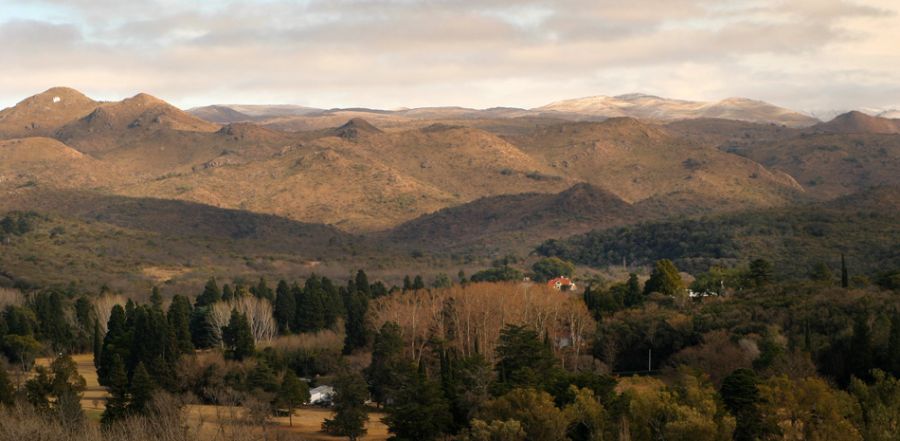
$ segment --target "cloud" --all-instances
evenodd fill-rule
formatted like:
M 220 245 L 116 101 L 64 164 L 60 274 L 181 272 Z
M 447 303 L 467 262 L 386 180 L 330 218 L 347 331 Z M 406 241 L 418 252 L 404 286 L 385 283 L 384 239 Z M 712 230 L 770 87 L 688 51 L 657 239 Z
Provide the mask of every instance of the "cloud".
M 637 0 L 630 2 L 599 0 L 450 1 L 444 0 L 281 0 L 180 2 L 176 1 L 44 0 L 36 10 L 32 1 L 0 0 L 0 10 L 17 11 L 15 16 L 0 16 L 0 58 L 8 67 L 0 81 L 0 102 L 9 103 L 53 85 L 72 85 L 100 98 L 113 99 L 144 90 L 184 106 L 221 102 L 289 102 L 326 107 L 355 105 L 385 107 L 452 104 L 485 107 L 499 105 L 535 106 L 567 97 L 642 91 L 683 98 L 711 99 L 743 94 L 801 108 L 900 105 L 900 56 L 894 48 L 898 26 L 897 6 L 889 0 L 850 1 L 840 0 Z

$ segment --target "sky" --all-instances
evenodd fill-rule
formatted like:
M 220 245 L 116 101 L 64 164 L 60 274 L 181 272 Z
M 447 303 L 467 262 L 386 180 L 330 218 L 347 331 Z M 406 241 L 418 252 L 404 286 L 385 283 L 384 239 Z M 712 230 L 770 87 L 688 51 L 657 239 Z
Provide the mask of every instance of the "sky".
M 54 86 L 71 86 L 96 99 L 117 100 L 144 91 L 184 108 L 219 103 L 297 104 L 325 108 L 354 106 L 384 108 L 454 105 L 481 108 L 498 106 L 535 107 L 562 99 L 638 92 L 690 100 L 716 100 L 737 96 L 759 99 L 806 112 L 900 107 L 900 0 L 482 0 L 234 0 L 0 0 L 0 108 Z

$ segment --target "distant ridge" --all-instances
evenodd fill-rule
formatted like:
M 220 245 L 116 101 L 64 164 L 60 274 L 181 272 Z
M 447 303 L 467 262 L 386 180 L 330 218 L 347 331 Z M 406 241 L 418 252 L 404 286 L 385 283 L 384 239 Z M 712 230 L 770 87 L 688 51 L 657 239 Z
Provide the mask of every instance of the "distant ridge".
M 900 121 L 876 116 L 872 116 L 858 111 L 852 111 L 839 115 L 830 121 L 818 124 L 812 127 L 815 131 L 829 133 L 856 134 L 895 134 L 900 133 Z
M 606 96 L 596 96 L 559 101 L 530 110 L 538 112 L 549 112 L 572 115 L 582 115 L 596 117 L 631 117 L 644 119 L 669 121 L 673 120 L 703 118 L 724 118 L 744 121 L 781 124 L 793 127 L 808 127 L 819 121 L 807 115 L 760 101 L 743 98 L 730 98 L 717 102 L 705 102 L 671 99 L 645 94 L 635 93 L 612 97 Z
M 95 110 L 100 104 L 74 89 L 63 87 L 55 87 L 21 101 L 14 106 L 0 111 L 0 138 L 13 138 L 39 136 L 50 136 L 63 125 L 83 117 Z

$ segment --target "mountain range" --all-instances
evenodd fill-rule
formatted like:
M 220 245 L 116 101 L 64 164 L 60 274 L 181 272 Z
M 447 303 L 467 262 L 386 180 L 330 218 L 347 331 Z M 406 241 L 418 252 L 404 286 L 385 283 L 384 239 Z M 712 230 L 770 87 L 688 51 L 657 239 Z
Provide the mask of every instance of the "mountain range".
M 830 200 L 866 191 L 873 186 L 900 186 L 900 121 L 851 111 L 826 122 L 759 101 L 733 98 L 713 103 L 674 100 L 639 94 L 562 101 L 533 109 L 497 108 L 483 110 L 449 107 L 392 110 L 360 109 L 315 109 L 301 106 L 217 105 L 184 111 L 144 93 L 116 102 L 97 102 L 72 89 L 54 87 L 0 112 L 0 211 L 34 210 L 98 235 L 97 222 L 131 232 L 122 237 L 180 237 L 198 244 L 217 240 L 229 243 L 220 253 L 238 255 L 236 236 L 244 248 L 261 254 L 244 262 L 249 273 L 264 251 L 274 246 L 279 257 L 270 256 L 266 268 L 300 268 L 307 261 L 337 261 L 348 256 L 377 260 L 386 272 L 399 260 L 437 268 L 515 253 L 526 254 L 544 240 L 637 223 L 750 210 L 765 210 Z M 172 255 L 173 278 L 191 278 L 205 266 L 194 259 L 203 254 L 198 250 Z M 291 234 L 295 252 L 274 245 L 275 234 Z M 249 227 L 235 230 L 236 219 L 245 219 Z M 181 224 L 174 232 L 159 228 Z

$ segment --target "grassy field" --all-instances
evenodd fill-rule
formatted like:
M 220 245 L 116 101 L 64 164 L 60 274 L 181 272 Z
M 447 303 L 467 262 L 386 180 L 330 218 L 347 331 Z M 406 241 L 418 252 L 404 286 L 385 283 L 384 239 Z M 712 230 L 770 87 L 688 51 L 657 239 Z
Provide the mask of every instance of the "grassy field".
M 221 431 L 228 432 L 239 424 L 244 413 L 244 409 L 237 407 L 205 405 L 187 405 L 185 409 L 189 430 L 198 434 L 198 439 L 203 440 L 215 439 L 217 433 Z M 289 416 L 281 416 L 272 418 L 267 430 L 289 433 L 301 439 L 318 441 L 346 439 L 327 435 L 320 430 L 323 421 L 331 415 L 331 410 L 322 408 L 309 407 L 295 410 L 293 417 L 293 426 L 289 426 Z M 87 417 L 98 422 L 105 406 L 106 390 L 99 384 L 91 353 L 72 356 L 77 363 L 79 374 L 85 378 L 87 385 L 81 403 Z M 382 441 L 388 438 L 387 427 L 380 421 L 384 414 L 372 412 L 369 418 L 367 435 L 360 440 L 369 441 Z M 48 366 L 51 360 L 46 358 L 37 360 L 37 364 Z

